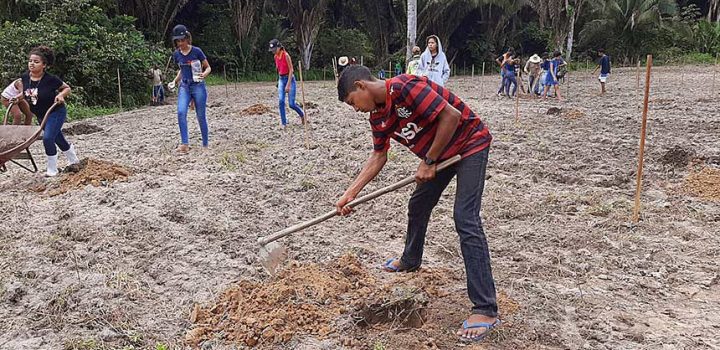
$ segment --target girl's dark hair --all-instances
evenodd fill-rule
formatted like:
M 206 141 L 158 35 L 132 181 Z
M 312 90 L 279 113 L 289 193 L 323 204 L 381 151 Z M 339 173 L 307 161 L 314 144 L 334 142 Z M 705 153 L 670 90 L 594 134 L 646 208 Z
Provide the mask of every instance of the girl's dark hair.
M 192 34 L 188 31 L 187 30 L 185 37 L 185 38 L 188 42 L 189 45 L 192 45 Z M 177 40 L 174 40 L 173 43 L 175 46 L 176 48 L 177 46 Z M 179 38 L 178 40 L 180 40 Z
M 560 51 L 554 51 L 553 56 L 553 57 L 557 57 L 561 56 L 561 55 Z
M 29 55 L 36 55 L 40 57 L 45 65 L 53 65 L 55 61 L 55 55 L 53 50 L 47 46 L 41 45 L 34 48 L 30 50 Z

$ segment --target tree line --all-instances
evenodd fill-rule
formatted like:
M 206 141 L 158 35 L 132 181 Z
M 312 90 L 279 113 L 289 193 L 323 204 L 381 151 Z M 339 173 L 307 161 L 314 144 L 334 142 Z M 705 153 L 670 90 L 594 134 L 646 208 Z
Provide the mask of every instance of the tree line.
M 145 103 L 147 98 L 144 93 L 145 75 L 152 64 L 166 65 L 172 46 L 168 35 L 176 23 L 183 23 L 189 27 L 195 44 L 203 48 L 213 66 L 224 66 L 234 74 L 246 76 L 259 72 L 271 72 L 274 68 L 266 47 L 270 39 L 279 38 L 290 52 L 302 61 L 304 69 L 328 67 L 333 56 L 363 57 L 364 64 L 374 67 L 387 67 L 389 62 L 404 62 L 414 41 L 424 48 L 426 36 L 434 34 L 440 37 L 449 60 L 457 66 L 477 64 L 490 61 L 510 46 L 525 56 L 559 49 L 568 60 L 594 58 L 596 49 L 602 47 L 618 62 L 631 62 L 648 52 L 658 56 L 677 57 L 683 54 L 696 53 L 711 57 L 720 52 L 720 0 L 343 0 L 0 0 L 0 20 L 3 24 L 0 39 L 1 80 L 4 84 L 24 69 L 26 51 L 40 42 L 54 47 L 61 63 L 55 68 L 70 83 L 81 88 L 80 95 L 87 104 L 106 104 L 111 101 L 109 83 L 116 82 L 116 71 L 120 70 L 127 81 L 131 103 Z

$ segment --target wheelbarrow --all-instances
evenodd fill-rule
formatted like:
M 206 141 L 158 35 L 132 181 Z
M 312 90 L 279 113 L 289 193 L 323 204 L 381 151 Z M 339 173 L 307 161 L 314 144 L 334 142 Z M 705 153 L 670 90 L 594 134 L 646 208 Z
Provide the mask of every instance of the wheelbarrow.
M 4 117 L 2 125 L 0 125 L 0 172 L 7 172 L 6 162 L 11 162 L 30 172 L 36 173 L 38 168 L 29 147 L 36 141 L 42 138 L 42 133 L 50 113 L 57 107 L 57 103 L 53 104 L 46 113 L 39 126 L 29 125 L 8 125 L 8 117 L 11 109 L 17 100 L 11 100 Z M 20 163 L 20 161 L 29 161 L 30 165 Z

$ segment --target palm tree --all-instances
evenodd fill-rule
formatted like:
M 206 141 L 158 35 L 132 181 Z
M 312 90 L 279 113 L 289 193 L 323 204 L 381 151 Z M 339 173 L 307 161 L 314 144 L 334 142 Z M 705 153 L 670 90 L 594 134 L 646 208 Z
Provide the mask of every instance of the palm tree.
M 412 47 L 415 46 L 416 39 L 417 23 L 417 0 L 407 0 L 407 40 L 406 61 L 410 60 L 412 56 Z
M 675 14 L 678 6 L 674 0 L 601 0 L 593 3 L 593 20 L 587 22 L 580 33 L 584 43 L 607 47 L 627 58 L 636 56 L 649 48 L 650 43 L 657 33 L 665 18 Z
M 292 23 L 293 29 L 295 32 L 297 44 L 301 54 L 302 63 L 305 70 L 309 69 L 315 40 L 316 39 L 321 25 L 324 19 L 327 8 L 328 0 L 287 0 L 288 16 Z

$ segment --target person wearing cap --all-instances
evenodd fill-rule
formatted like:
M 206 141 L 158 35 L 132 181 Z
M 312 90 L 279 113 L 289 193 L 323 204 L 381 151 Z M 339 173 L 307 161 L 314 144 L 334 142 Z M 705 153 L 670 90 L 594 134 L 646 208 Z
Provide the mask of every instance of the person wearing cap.
M 338 64 L 337 71 L 338 77 L 347 66 L 349 65 L 350 61 L 347 56 L 342 56 L 338 58 Z
M 540 95 L 539 84 L 539 79 L 541 72 L 541 64 L 543 61 L 541 57 L 536 54 L 533 54 L 526 63 L 524 68 L 524 72 L 528 75 L 528 94 Z
M 412 57 L 409 61 L 407 65 L 406 74 L 408 74 L 415 75 L 417 71 L 420 64 L 421 52 L 421 48 L 417 46 L 413 46 L 412 52 L 413 56 Z
M 269 51 L 273 52 L 275 64 L 279 75 L 278 84 L 279 105 L 281 122 L 283 128 L 288 124 L 286 116 L 285 105 L 285 94 L 288 94 L 289 104 L 290 108 L 294 110 L 299 116 L 303 124 L 305 123 L 304 112 L 296 103 L 295 99 L 296 95 L 296 80 L 294 76 L 293 62 L 290 56 L 278 39 L 272 39 L 269 44 Z
M 202 147 L 207 148 L 209 144 L 209 131 L 206 117 L 207 91 L 204 79 L 210 74 L 211 69 L 206 56 L 200 48 L 192 45 L 192 38 L 191 34 L 184 25 L 178 25 L 173 28 L 172 38 L 176 48 L 173 58 L 180 68 L 174 80 L 168 84 L 171 90 L 178 86 L 178 121 L 181 139 L 181 143 L 176 150 L 179 153 L 186 153 L 190 150 L 187 120 L 187 115 L 190 102 L 194 101 L 196 114 L 202 137 Z

